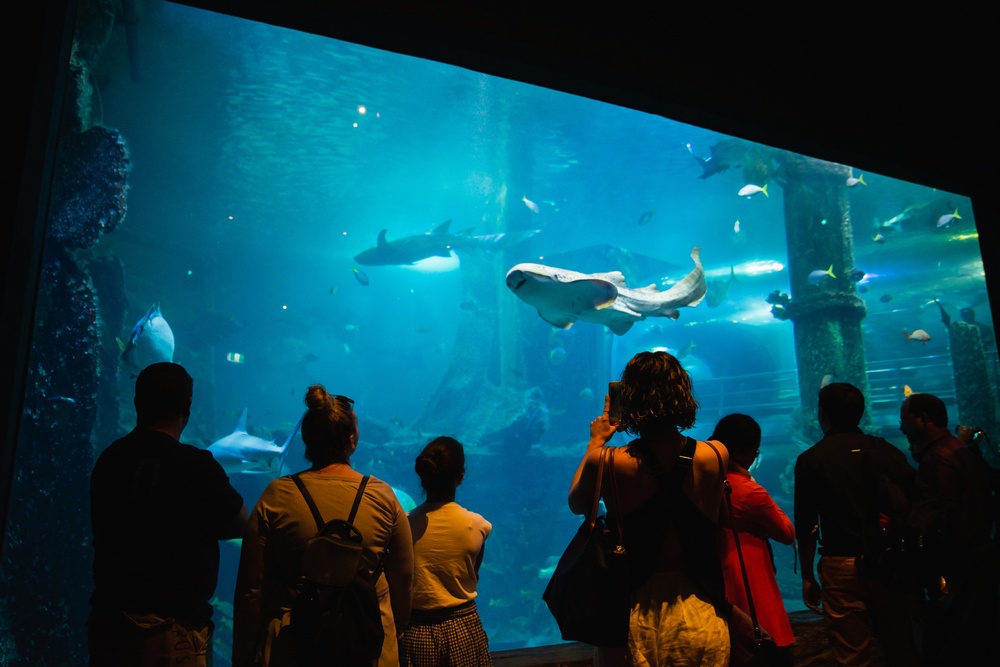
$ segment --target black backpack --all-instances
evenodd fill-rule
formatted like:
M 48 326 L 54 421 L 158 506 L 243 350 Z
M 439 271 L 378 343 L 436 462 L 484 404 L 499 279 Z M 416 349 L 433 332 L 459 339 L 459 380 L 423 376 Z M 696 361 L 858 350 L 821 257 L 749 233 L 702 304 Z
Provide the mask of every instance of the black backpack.
M 291 608 L 288 631 L 293 655 L 300 667 L 327 665 L 370 665 L 381 654 L 384 636 L 379 604 L 374 584 L 381 572 L 381 561 L 373 573 L 362 566 L 362 535 L 353 523 L 369 478 L 365 476 L 361 481 L 348 520 L 336 519 L 325 523 L 299 475 L 291 476 L 309 506 L 318 527 L 318 533 L 306 543 L 301 560 L 297 594 Z

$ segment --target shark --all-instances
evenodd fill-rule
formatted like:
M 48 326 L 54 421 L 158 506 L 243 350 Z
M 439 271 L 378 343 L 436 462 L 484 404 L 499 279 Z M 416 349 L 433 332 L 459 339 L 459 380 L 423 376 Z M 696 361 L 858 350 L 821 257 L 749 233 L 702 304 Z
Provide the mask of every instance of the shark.
M 728 299 L 728 295 L 732 284 L 737 279 L 735 275 L 735 269 L 731 265 L 731 271 L 728 280 L 712 280 L 707 282 L 707 299 L 706 303 L 709 308 L 715 308 L 721 305 Z
M 710 154 L 707 158 L 695 154 L 690 144 L 686 144 L 686 148 L 702 169 L 702 174 L 697 178 L 704 179 L 727 170 L 731 167 L 739 167 L 745 158 L 746 143 L 737 139 L 725 139 L 710 147 Z
M 301 417 L 282 445 L 249 434 L 246 429 L 247 411 L 245 407 L 233 432 L 210 445 L 208 449 L 227 474 L 268 474 L 279 475 L 289 446 L 302 422 Z
M 696 267 L 682 279 L 667 290 L 662 292 L 655 284 L 636 289 L 627 287 L 624 277 L 620 271 L 589 274 L 532 263 L 519 264 L 510 269 L 506 277 L 506 285 L 519 298 L 535 308 L 542 319 L 558 328 L 567 329 L 579 320 L 605 325 L 615 335 L 624 335 L 638 321 L 651 317 L 667 317 L 675 320 L 679 317 L 678 308 L 696 306 L 703 300 L 707 291 L 704 272 L 700 259 L 700 247 L 695 247 L 690 254 Z
M 382 229 L 377 236 L 376 245 L 361 252 L 353 258 L 359 265 L 374 266 L 409 265 L 431 257 L 449 258 L 454 250 L 468 248 L 500 249 L 510 247 L 525 240 L 538 233 L 539 230 L 528 230 L 476 236 L 465 233 L 453 234 L 449 230 L 452 220 L 448 219 L 427 233 L 402 237 L 390 242 L 387 238 L 387 229 Z

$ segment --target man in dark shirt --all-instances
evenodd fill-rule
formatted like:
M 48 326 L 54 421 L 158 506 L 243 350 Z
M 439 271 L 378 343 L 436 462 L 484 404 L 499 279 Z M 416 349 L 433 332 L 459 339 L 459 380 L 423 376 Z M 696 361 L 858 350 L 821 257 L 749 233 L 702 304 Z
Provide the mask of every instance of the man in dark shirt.
M 825 437 L 800 455 L 796 461 L 794 513 L 802 573 L 803 599 L 808 608 L 826 615 L 830 641 L 839 665 L 869 665 L 871 660 L 871 637 L 877 638 L 889 665 L 915 665 L 917 660 L 908 598 L 858 573 L 858 559 L 864 552 L 864 528 L 869 520 L 873 475 L 884 474 L 906 492 L 912 492 L 915 472 L 902 452 L 883 439 L 864 434 L 859 428 L 865 405 L 864 396 L 856 387 L 845 383 L 832 383 L 820 389 L 818 418 Z M 819 581 L 814 574 L 814 559 L 818 542 L 821 557 L 818 565 Z
M 190 416 L 193 381 L 182 366 L 164 361 L 145 368 L 137 378 L 134 399 L 138 424 L 132 432 L 111 444 L 99 457 L 91 477 L 91 516 L 94 550 L 94 587 L 88 624 L 91 667 L 167 664 L 210 665 L 212 622 L 210 599 L 216 588 L 220 555 L 218 540 L 242 537 L 247 518 L 246 506 L 211 453 L 177 441 Z
M 910 443 L 910 451 L 918 464 L 917 479 L 940 504 L 947 518 L 948 531 L 939 580 L 928 588 L 928 600 L 924 611 L 923 650 L 927 665 L 972 664 L 1000 664 L 1000 651 L 994 634 L 1000 623 L 1000 558 L 992 535 L 994 522 L 993 511 L 994 504 L 991 472 L 980 452 L 963 444 L 949 431 L 946 405 L 938 397 L 928 394 L 913 394 L 903 402 L 900 413 L 900 427 Z

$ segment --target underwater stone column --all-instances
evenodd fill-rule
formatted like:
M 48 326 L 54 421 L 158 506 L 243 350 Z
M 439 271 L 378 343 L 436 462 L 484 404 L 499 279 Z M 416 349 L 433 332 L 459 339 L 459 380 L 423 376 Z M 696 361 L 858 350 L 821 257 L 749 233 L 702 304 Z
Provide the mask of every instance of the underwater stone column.
M 994 385 L 990 380 L 980 328 L 974 323 L 958 321 L 948 324 L 952 364 L 958 409 L 958 423 L 971 427 L 976 426 L 990 434 L 995 433 L 996 421 L 996 393 Z
M 800 397 L 804 409 L 814 409 L 823 378 L 829 375 L 833 380 L 851 383 L 868 396 L 868 385 L 861 322 L 868 312 L 849 275 L 854 268 L 853 239 L 845 182 L 850 175 L 849 167 L 788 153 L 781 156 L 791 297 L 781 312 L 783 317 L 793 322 Z M 810 273 L 829 270 L 834 275 L 810 279 Z
M 89 269 L 78 251 L 90 251 L 103 234 L 114 232 L 125 218 L 130 161 L 123 137 L 116 131 L 89 123 L 94 94 L 89 64 L 81 59 L 85 49 L 78 49 L 70 65 L 51 186 L 28 373 L 19 432 L 6 539 L 0 561 L 0 663 L 8 667 L 85 664 L 88 599 L 92 588 L 89 513 L 89 474 L 94 462 L 91 438 L 97 419 L 99 398 L 107 396 L 102 388 L 117 371 L 117 355 L 111 368 L 106 367 L 99 326 L 101 305 Z M 106 35 L 111 26 L 97 21 L 96 35 Z

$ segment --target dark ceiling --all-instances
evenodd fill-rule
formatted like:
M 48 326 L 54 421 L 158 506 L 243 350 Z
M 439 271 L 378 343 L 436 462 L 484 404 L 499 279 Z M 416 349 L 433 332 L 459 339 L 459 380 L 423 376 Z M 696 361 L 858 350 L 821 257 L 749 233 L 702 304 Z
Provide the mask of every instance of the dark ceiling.
M 823 10 L 814 2 L 796 9 L 751 5 L 752 9 L 731 10 L 712 3 L 641 3 L 587 6 L 582 3 L 499 3 L 375 1 L 355 4 L 293 0 L 185 0 L 191 4 L 434 59 L 631 106 L 725 132 L 905 179 L 973 196 L 984 249 L 994 248 L 992 224 L 996 209 L 996 113 L 990 104 L 996 79 L 987 17 L 953 11 L 879 15 L 871 8 L 844 3 Z M 37 8 L 16 27 L 22 45 L 20 77 L 15 76 L 15 124 L 8 156 L 24 155 L 23 130 L 29 126 L 36 66 L 51 50 L 43 39 L 44 10 Z M 67 0 L 52 0 L 48 6 L 73 5 Z

